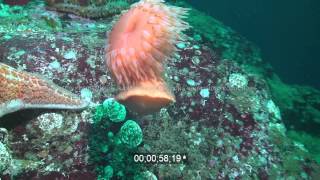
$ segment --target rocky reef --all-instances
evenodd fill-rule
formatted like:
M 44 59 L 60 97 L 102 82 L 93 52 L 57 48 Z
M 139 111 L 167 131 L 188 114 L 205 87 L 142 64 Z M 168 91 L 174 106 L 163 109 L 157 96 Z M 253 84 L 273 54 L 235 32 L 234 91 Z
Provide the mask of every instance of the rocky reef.
M 316 122 L 318 104 L 314 97 L 319 97 L 318 91 L 309 88 L 303 92 L 301 87 L 284 85 L 277 77 L 270 66 L 261 59 L 258 48 L 218 21 L 191 8 L 189 22 L 193 27 L 186 32 L 187 41 L 176 44 L 178 51 L 166 65 L 165 77 L 176 97 L 176 102 L 157 113 L 143 116 L 131 112 L 111 98 L 119 92 L 104 61 L 104 51 L 107 31 L 112 27 L 112 17 L 98 19 L 94 20 L 54 11 L 48 11 L 45 4 L 36 1 L 20 8 L 1 5 L 4 10 L 0 14 L 0 62 L 51 80 L 56 84 L 91 101 L 87 109 L 80 111 L 48 110 L 30 109 L 6 115 L 0 118 L 0 167 L 1 179 L 120 179 L 127 177 L 138 179 L 274 179 L 281 177 L 288 179 L 316 179 L 320 174 L 319 162 L 316 161 L 316 145 L 305 146 L 300 142 L 310 138 L 310 134 L 302 136 L 294 132 L 286 133 L 294 123 L 289 122 L 291 113 L 297 113 L 309 120 L 308 115 L 312 116 Z M 187 160 L 177 163 L 136 163 L 133 154 L 182 154 L 187 156 Z M 302 114 L 296 107 L 313 109 Z M 188 7 L 185 3 L 175 1 L 176 5 Z
M 91 18 L 109 17 L 119 13 L 123 10 L 127 9 L 129 6 L 129 1 L 127 0 L 61 0 L 46 0 L 47 6 L 48 9 L 71 13 L 81 16 Z

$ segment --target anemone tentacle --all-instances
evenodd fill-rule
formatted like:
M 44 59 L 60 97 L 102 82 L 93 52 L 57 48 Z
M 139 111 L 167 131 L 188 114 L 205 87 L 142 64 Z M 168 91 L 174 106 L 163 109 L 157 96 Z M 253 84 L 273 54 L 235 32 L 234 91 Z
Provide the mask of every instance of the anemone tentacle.
M 165 5 L 162 0 L 143 0 L 132 5 L 130 10 L 124 12 L 109 34 L 108 44 L 108 48 L 106 48 L 106 57 L 107 65 L 119 85 L 123 87 L 129 87 L 136 84 L 142 80 L 157 79 L 163 74 L 163 64 L 176 50 L 175 44 L 186 39 L 182 32 L 183 31 L 189 28 L 189 24 L 181 19 L 186 17 L 188 9 L 179 7 Z

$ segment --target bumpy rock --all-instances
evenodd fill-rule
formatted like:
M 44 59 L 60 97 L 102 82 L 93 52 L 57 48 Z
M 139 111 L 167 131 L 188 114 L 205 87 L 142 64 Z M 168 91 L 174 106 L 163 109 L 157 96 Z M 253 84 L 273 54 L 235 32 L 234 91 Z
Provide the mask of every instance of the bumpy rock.
M 61 114 L 53 113 L 45 113 L 47 114 L 43 114 L 37 118 L 39 124 L 39 128 L 45 133 L 49 134 L 52 133 L 53 130 L 61 128 L 62 124 L 63 124 L 64 118 Z
M 54 10 L 72 13 L 82 16 L 92 18 L 106 17 L 114 15 L 119 13 L 129 7 L 129 4 L 127 0 L 111 0 L 113 1 L 107 0 L 72 0 L 74 1 L 66 0 L 46 0 L 49 9 Z

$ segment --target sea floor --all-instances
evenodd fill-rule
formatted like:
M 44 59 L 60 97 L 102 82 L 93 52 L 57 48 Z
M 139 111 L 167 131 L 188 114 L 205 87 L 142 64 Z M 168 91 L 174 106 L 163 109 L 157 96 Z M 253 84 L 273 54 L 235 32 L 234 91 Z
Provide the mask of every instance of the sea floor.
M 167 62 L 164 76 L 176 97 L 176 102 L 156 113 L 142 116 L 128 110 L 122 115 L 118 109 L 124 107 L 116 103 L 107 112 L 102 104 L 106 99 L 113 98 L 119 91 L 105 63 L 104 52 L 108 34 L 116 17 L 112 16 L 90 19 L 72 14 L 48 10 L 43 2 L 34 1 L 25 6 L 11 7 L 0 3 L 0 62 L 15 68 L 20 71 L 26 71 L 56 84 L 76 94 L 90 94 L 92 102 L 88 108 L 79 111 L 30 109 L 8 114 L 0 118 L 0 179 L 155 179 L 320 179 L 320 150 L 319 143 L 320 92 L 309 87 L 293 86 L 282 83 L 269 64 L 262 60 L 258 47 L 218 21 L 192 8 L 187 20 L 192 27 L 186 32 L 187 40 L 176 45 L 179 51 Z M 123 131 L 130 120 L 134 120 L 142 130 L 142 143 L 123 142 Z M 185 160 L 177 162 L 135 162 L 134 154 L 173 156 L 186 156 Z M 190 7 L 183 2 L 177 1 L 174 5 Z M 113 120 L 123 116 L 121 123 Z M 135 133 L 139 135 L 139 130 L 136 126 Z

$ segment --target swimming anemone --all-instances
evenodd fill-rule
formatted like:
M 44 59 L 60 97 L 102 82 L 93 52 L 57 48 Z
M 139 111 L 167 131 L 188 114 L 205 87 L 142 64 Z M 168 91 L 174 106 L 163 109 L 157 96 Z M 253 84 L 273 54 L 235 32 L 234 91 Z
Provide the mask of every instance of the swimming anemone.
M 164 63 L 176 50 L 175 44 L 184 39 L 183 31 L 190 27 L 188 24 L 182 20 L 187 14 L 187 9 L 173 6 L 165 5 L 163 0 L 141 0 L 140 2 L 133 4 L 129 10 L 123 13 L 109 34 L 106 51 L 106 59 L 107 65 L 116 81 L 118 85 L 126 89 L 118 95 L 118 99 L 124 103 L 133 107 L 135 111 L 142 113 L 146 113 L 155 111 L 176 100 L 173 95 L 162 78 L 163 68 Z

